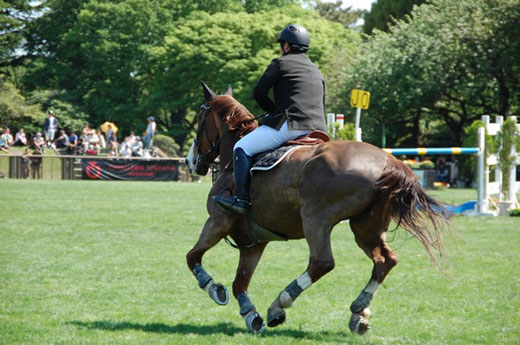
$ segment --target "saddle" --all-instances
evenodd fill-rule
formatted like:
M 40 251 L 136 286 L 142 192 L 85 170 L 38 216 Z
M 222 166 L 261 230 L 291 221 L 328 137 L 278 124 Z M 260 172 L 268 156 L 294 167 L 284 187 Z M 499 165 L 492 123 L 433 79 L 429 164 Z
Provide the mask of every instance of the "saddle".
M 252 165 L 250 171 L 263 171 L 270 170 L 277 166 L 290 152 L 302 146 L 314 145 L 318 145 L 330 140 L 326 132 L 316 130 L 310 133 L 284 143 L 281 147 L 260 153 L 256 155 L 252 158 Z

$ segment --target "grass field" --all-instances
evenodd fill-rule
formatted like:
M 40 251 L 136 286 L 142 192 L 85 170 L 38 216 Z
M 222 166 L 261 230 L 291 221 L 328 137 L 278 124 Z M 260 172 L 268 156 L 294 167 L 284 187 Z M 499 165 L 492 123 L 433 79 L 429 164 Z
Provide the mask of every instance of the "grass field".
M 390 233 L 391 246 L 401 258 L 372 302 L 371 329 L 363 338 L 348 331 L 349 306 L 369 278 L 371 263 L 355 244 L 347 222 L 338 225 L 333 232 L 333 248 L 337 267 L 304 293 L 287 312 L 287 322 L 258 336 L 248 334 L 234 299 L 226 306 L 218 306 L 200 289 L 185 263 L 185 255 L 195 243 L 206 217 L 205 201 L 210 185 L 193 183 L 0 180 L 0 344 L 349 344 L 520 344 L 520 218 L 454 218 L 453 223 L 459 236 L 446 234 L 446 276 L 433 266 L 419 243 L 401 231 Z M 286 243 L 270 243 L 249 288 L 249 295 L 260 313 L 265 317 L 267 308 L 282 289 L 305 270 L 308 260 L 307 246 L 304 240 Z M 205 255 L 204 266 L 213 277 L 230 288 L 237 265 L 238 252 L 222 242 Z M 458 203 L 477 198 L 474 190 L 449 190 L 431 193 L 446 202 Z

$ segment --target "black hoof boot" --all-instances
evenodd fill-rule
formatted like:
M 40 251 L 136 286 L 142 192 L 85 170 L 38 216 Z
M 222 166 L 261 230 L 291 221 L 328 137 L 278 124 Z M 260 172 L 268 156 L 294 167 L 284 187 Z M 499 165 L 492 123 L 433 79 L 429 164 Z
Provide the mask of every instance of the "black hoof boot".
M 279 325 L 284 323 L 286 319 L 286 314 L 284 310 L 279 308 L 273 309 L 269 308 L 268 313 L 267 322 L 268 320 L 268 326 L 271 327 L 275 327 Z

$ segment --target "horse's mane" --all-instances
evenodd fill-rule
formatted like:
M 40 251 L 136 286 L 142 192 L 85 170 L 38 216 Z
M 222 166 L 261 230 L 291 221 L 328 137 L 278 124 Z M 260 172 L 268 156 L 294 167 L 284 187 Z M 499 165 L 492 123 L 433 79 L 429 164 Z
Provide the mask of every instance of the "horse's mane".
M 218 95 L 208 102 L 211 108 L 228 126 L 232 130 L 239 130 L 241 136 L 242 136 L 257 128 L 258 124 L 253 115 L 248 109 L 230 95 Z M 250 119 L 251 121 L 243 122 Z

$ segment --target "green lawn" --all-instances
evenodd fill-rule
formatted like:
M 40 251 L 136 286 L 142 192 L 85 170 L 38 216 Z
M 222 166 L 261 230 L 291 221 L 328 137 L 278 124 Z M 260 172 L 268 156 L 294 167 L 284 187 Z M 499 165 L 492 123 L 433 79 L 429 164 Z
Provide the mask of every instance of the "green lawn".
M 206 217 L 205 198 L 210 187 L 208 183 L 0 180 L 0 215 L 0 344 L 355 344 L 518 344 L 520 340 L 520 218 L 477 218 L 457 217 L 452 221 L 458 235 L 446 235 L 446 276 L 433 266 L 421 246 L 402 231 L 390 233 L 391 246 L 400 257 L 400 263 L 390 274 L 372 302 L 371 330 L 363 337 L 348 332 L 349 306 L 369 278 L 371 264 L 354 242 L 348 223 L 339 224 L 333 233 L 333 248 L 337 267 L 304 293 L 287 312 L 287 322 L 258 336 L 248 334 L 234 299 L 226 306 L 218 306 L 200 289 L 185 263 L 185 255 L 196 241 Z M 267 308 L 285 286 L 303 272 L 308 262 L 307 246 L 304 240 L 286 243 L 270 243 L 250 286 L 249 295 L 260 313 L 265 317 Z M 213 277 L 230 288 L 237 265 L 238 252 L 222 242 L 205 255 L 204 267 Z M 477 198 L 474 190 L 432 191 L 436 197 L 448 202 L 458 203 Z

